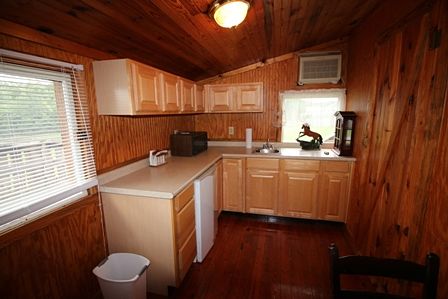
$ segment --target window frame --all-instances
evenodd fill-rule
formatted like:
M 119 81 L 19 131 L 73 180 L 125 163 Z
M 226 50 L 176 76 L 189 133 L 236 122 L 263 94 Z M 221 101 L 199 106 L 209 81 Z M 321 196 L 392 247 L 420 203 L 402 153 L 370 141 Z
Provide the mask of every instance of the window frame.
M 297 142 L 283 141 L 283 128 L 284 124 L 283 109 L 284 100 L 286 96 L 291 95 L 298 94 L 296 95 L 305 94 L 326 94 L 334 93 L 336 92 L 341 93 L 340 110 L 338 111 L 344 111 L 346 108 L 346 94 L 347 90 L 344 88 L 328 88 L 324 89 L 309 89 L 291 90 L 287 90 L 280 92 L 279 97 L 279 105 L 278 110 L 279 120 L 277 126 L 280 130 L 280 142 L 286 144 L 292 145 L 293 144 L 298 144 Z M 333 146 L 334 140 L 330 140 L 326 142 L 324 141 L 321 147 L 323 148 L 330 148 Z M 299 135 L 300 130 L 296 133 Z
M 24 206 L 5 214 L 0 217 L 0 235 L 8 232 L 39 218 L 43 217 L 96 192 L 97 181 L 95 162 L 93 154 L 93 142 L 90 127 L 90 120 L 88 112 L 86 90 L 82 65 L 76 65 L 26 54 L 0 49 L 0 62 L 2 66 L 2 73 L 8 75 L 33 78 L 42 80 L 53 81 L 54 96 L 57 118 L 60 128 L 60 151 L 64 153 L 60 161 L 57 161 L 57 165 L 70 163 L 69 174 L 64 176 L 61 180 L 61 184 L 47 196 L 42 197 L 37 201 L 29 200 L 29 192 L 23 199 L 30 205 Z M 29 189 L 33 192 L 42 193 L 42 189 Z M 35 160 L 40 163 L 44 166 L 45 162 Z M 12 143 L 13 148 L 17 145 Z M 85 163 L 89 164 L 86 169 Z M 16 185 L 13 181 L 11 186 Z M 8 69 L 8 65 L 13 66 Z M 37 185 L 40 181 L 36 180 Z

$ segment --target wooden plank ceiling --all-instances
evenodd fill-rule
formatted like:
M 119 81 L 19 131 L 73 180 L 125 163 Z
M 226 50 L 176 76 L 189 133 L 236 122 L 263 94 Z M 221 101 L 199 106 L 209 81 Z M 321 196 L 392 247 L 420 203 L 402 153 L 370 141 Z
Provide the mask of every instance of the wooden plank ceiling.
M 101 1 L 83 0 L 0 0 L 0 18 L 36 29 L 40 31 L 124 58 L 131 58 L 178 75 L 194 80 L 200 80 L 248 65 L 348 35 L 381 1 L 377 0 L 251 0 L 251 7 L 245 21 L 236 28 L 230 29 L 221 28 L 209 17 L 207 12 L 213 0 L 127 0 L 119 1 L 105 0 Z

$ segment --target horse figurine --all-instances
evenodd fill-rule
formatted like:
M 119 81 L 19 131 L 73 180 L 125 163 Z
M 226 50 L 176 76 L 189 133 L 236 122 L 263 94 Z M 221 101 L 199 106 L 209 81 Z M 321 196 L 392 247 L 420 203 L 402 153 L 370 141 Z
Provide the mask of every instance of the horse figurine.
M 323 139 L 322 137 L 319 133 L 311 131 L 310 128 L 309 124 L 305 123 L 302 126 L 303 131 L 300 132 L 298 137 L 296 140 L 299 142 L 303 149 L 319 149 L 321 144 L 323 143 Z M 304 141 L 299 139 L 304 136 L 308 136 L 313 138 L 313 140 L 309 141 Z

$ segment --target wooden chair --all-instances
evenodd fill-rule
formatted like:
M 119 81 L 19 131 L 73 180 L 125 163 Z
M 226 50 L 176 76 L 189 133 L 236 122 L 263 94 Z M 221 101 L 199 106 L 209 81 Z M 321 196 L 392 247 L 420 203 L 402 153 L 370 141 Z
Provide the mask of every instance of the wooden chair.
M 341 289 L 340 274 L 356 275 L 378 276 L 423 283 L 422 299 L 436 299 L 438 279 L 439 263 L 439 258 L 436 254 L 430 253 L 426 256 L 426 264 L 423 265 L 408 261 L 393 259 L 387 259 L 364 256 L 345 256 L 339 257 L 339 252 L 334 243 L 329 246 L 330 260 L 330 270 L 333 299 L 344 299 L 348 298 L 353 299 L 399 299 L 412 298 L 403 296 L 381 293 L 375 293 L 370 291 L 352 290 Z

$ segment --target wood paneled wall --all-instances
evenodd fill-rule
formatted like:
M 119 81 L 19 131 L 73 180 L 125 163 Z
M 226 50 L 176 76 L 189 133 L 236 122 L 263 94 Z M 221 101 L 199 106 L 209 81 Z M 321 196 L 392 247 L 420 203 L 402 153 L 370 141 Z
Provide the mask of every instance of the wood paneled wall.
M 4 235 L 0 239 L 0 298 L 90 298 L 99 293 L 99 287 L 95 277 L 91 271 L 106 255 L 106 248 L 102 225 L 102 218 L 97 194 L 72 205 Z
M 193 116 L 187 115 L 179 116 L 143 117 L 108 116 L 98 116 L 97 109 L 93 77 L 93 70 L 91 62 L 96 58 L 103 59 L 103 57 L 98 57 L 97 51 L 92 51 L 92 58 L 70 53 L 39 44 L 3 34 L 0 28 L 0 47 L 26 53 L 69 62 L 84 65 L 91 122 L 95 157 L 97 170 L 98 174 L 130 162 L 147 156 L 150 149 L 156 149 L 167 148 L 169 145 L 169 136 L 175 129 L 182 130 L 194 130 L 194 121 Z M 43 40 L 43 38 L 33 38 L 36 40 Z M 42 35 L 42 33 L 36 33 L 36 35 Z M 76 50 L 75 46 L 71 47 Z M 87 51 L 83 48 L 83 52 Z
M 447 124 L 448 38 L 448 1 L 404 1 L 387 1 L 357 29 L 349 40 L 348 91 L 347 108 L 358 113 L 358 120 L 354 154 L 357 159 L 348 219 L 348 227 L 360 252 L 364 254 L 408 259 L 423 263 L 426 252 L 433 251 L 441 257 L 441 267 L 439 279 L 439 298 L 448 298 L 448 239 L 446 214 L 448 210 L 447 163 Z M 440 46 L 436 49 L 430 49 L 433 28 L 441 29 L 442 37 Z M 378 281 L 379 286 L 390 291 L 407 289 L 405 285 Z
M 98 174 L 113 169 L 128 163 L 148 156 L 150 149 L 163 149 L 169 147 L 169 136 L 176 130 L 194 130 L 194 120 L 192 115 L 181 115 L 136 117 L 126 116 L 105 116 L 97 114 L 97 108 L 96 99 L 94 91 L 93 68 L 90 62 L 86 74 L 86 80 L 90 86 L 89 107 L 91 118 L 92 130 L 96 164 Z
M 99 286 L 91 271 L 106 255 L 105 239 L 97 194 L 89 199 L 83 199 L 78 203 L 70 206 L 45 218 L 31 223 L 24 227 L 0 237 L 0 298 L 88 298 L 99 293 Z M 99 173 L 147 156 L 151 148 L 166 148 L 169 144 L 169 135 L 174 129 L 189 130 L 194 128 L 193 116 L 133 117 L 97 116 L 91 61 L 96 58 L 103 59 L 109 55 L 98 55 L 98 51 L 91 51 L 91 58 L 57 49 L 64 46 L 63 42 L 28 29 L 24 31 L 18 26 L 17 31 L 2 33 L 3 28 L 0 27 L 0 47 L 21 52 L 84 65 L 92 129 L 96 166 Z M 88 53 L 88 49 L 69 42 L 69 48 L 75 51 L 79 48 L 81 53 Z M 13 32 L 22 37 L 15 37 Z
M 211 81 L 207 80 L 206 84 L 242 83 L 259 82 L 263 82 L 264 104 L 264 112 L 260 113 L 251 113 L 203 114 L 195 116 L 195 129 L 201 131 L 207 131 L 210 140 L 245 140 L 245 128 L 253 128 L 253 140 L 266 141 L 268 137 L 272 141 L 280 141 L 281 137 L 281 116 L 279 112 L 280 92 L 291 90 L 295 90 L 315 88 L 344 88 L 346 72 L 345 65 L 347 61 L 347 52 L 345 39 L 338 40 L 302 50 L 303 52 L 326 51 L 341 51 L 343 58 L 342 79 L 340 84 L 317 84 L 302 86 L 297 86 L 298 74 L 298 56 L 278 62 L 274 62 L 254 69 L 216 79 Z M 235 135 L 228 135 L 228 127 L 232 125 L 235 129 Z M 300 129 L 298 124 L 297 133 L 299 133 Z
M 136 160 L 148 157 L 149 149 L 161 149 L 169 147 L 169 136 L 176 130 L 194 130 L 194 121 L 193 116 L 187 115 L 185 116 L 134 117 L 97 116 L 92 119 L 93 128 L 93 137 L 95 153 L 95 158 L 97 166 L 97 171 L 101 173 Z

